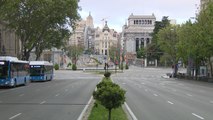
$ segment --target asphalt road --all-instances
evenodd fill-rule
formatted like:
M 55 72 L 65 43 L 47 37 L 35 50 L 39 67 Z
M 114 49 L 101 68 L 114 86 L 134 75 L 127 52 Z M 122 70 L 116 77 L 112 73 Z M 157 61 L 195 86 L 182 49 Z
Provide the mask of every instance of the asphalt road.
M 126 96 L 127 103 L 130 108 L 137 118 L 139 120 L 213 120 L 213 83 L 202 82 L 189 80 L 182 80 L 170 78 L 163 78 L 164 74 L 171 72 L 171 69 L 149 68 L 144 68 L 130 67 L 130 70 L 124 71 L 124 73 L 113 75 L 112 79 L 127 91 Z
M 0 88 L 0 120 L 77 120 L 79 116 L 89 100 L 95 88 L 96 84 L 100 81 L 102 77 L 100 76 L 84 73 L 78 71 L 72 72 L 74 71 L 55 71 L 55 77 L 53 81 L 45 82 L 39 82 L 31 83 L 26 86 L 22 86 L 15 88 Z

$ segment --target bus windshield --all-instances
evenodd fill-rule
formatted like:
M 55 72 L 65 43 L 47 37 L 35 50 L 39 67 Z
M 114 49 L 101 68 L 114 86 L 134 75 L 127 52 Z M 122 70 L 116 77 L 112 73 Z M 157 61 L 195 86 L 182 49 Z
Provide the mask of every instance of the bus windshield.
M 6 62 L 1 62 L 0 60 L 0 78 L 6 78 L 8 75 L 8 64 L 7 66 Z
M 44 70 L 43 66 L 37 67 L 35 67 L 31 66 L 30 71 L 30 75 L 33 76 L 43 75 L 44 74 Z

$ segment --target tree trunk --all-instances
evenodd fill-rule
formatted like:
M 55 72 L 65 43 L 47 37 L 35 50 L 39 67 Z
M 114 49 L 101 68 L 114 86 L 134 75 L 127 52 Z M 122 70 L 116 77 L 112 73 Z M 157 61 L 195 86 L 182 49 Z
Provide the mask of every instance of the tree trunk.
M 211 57 L 209 57 L 209 61 L 210 69 L 210 76 L 208 77 L 212 78 L 213 72 L 213 66 L 211 61 Z
M 111 109 L 109 109 L 109 111 L 108 120 L 111 120 Z

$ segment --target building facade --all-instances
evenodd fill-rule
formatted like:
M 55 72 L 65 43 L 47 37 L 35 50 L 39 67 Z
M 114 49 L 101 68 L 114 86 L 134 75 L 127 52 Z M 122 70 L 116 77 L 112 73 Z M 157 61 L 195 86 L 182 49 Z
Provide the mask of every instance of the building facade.
M 19 40 L 17 36 L 14 31 L 7 28 L 6 27 L 6 23 L 2 21 L 0 21 L 0 55 L 9 56 L 19 57 L 20 51 L 20 45 L 21 45 Z
M 69 40 L 68 46 L 69 45 L 76 45 L 83 46 L 85 50 L 94 49 L 94 41 L 95 31 L 93 21 L 93 19 L 90 13 L 89 12 L 89 16 L 85 19 L 87 20 L 82 20 L 78 22 L 75 30 L 71 36 Z
M 107 22 L 105 22 L 105 27 L 104 25 L 103 29 L 98 28 L 100 27 L 96 28 L 95 33 L 95 50 L 97 54 L 102 55 L 109 55 L 109 50 L 111 46 L 117 47 L 118 39 L 119 35 L 114 29 L 110 29 L 107 24 Z
M 152 42 L 152 38 L 151 34 L 153 31 L 155 26 L 156 16 L 155 18 L 154 14 L 150 15 L 135 15 L 131 14 L 128 19 L 128 24 L 124 25 L 122 33 L 122 37 L 121 38 L 124 44 L 124 48 L 126 56 L 126 59 L 130 61 L 134 60 L 136 57 L 136 53 L 141 47 L 145 47 Z

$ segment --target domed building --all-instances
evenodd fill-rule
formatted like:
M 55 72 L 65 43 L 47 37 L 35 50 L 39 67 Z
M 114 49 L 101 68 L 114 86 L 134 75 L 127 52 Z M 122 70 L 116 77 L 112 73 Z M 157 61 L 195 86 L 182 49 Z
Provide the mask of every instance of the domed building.
M 109 49 L 112 45 L 113 46 L 117 47 L 118 40 L 118 36 L 119 36 L 117 32 L 113 29 L 110 29 L 107 24 L 107 22 L 105 22 L 105 24 L 103 28 L 103 29 L 98 28 L 100 27 L 96 28 L 95 35 L 95 50 L 96 50 L 98 54 L 103 55 L 109 55 Z

